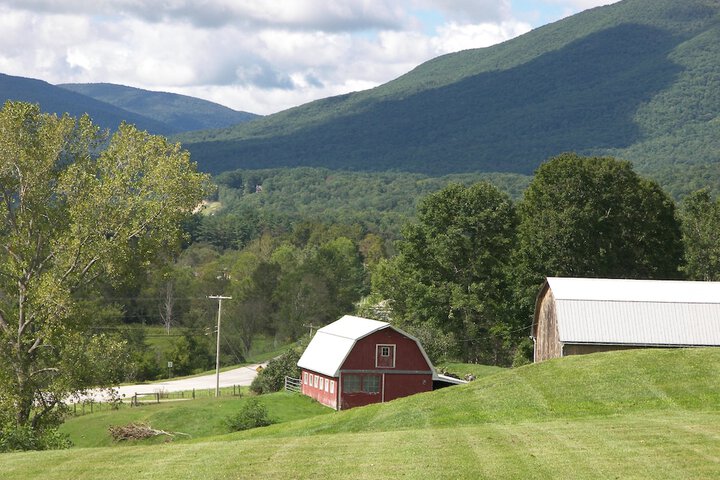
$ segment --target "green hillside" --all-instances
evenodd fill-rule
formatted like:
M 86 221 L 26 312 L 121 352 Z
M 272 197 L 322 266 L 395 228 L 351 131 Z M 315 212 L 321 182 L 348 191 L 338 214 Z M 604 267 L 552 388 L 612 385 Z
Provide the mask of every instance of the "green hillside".
M 162 92 L 151 91 L 125 86 L 106 83 L 94 83 L 90 84 L 62 84 L 57 86 L 76 92 L 134 113 L 148 117 L 170 126 L 176 132 L 228 127 L 255 119 L 258 115 L 234 110 L 216 103 L 184 95 Z
M 228 129 L 193 133 L 180 137 L 204 170 L 217 172 L 231 169 L 306 165 L 357 170 L 394 170 L 441 174 L 475 171 L 531 173 L 539 163 L 560 152 L 572 150 L 584 154 L 610 154 L 634 161 L 641 172 L 650 172 L 671 181 L 675 172 L 692 172 L 691 178 L 708 175 L 719 178 L 720 138 L 720 3 L 714 0 L 627 0 L 605 7 L 593 9 L 536 30 L 500 45 L 441 56 L 376 89 L 321 100 Z
M 162 122 L 136 113 L 127 111 L 99 100 L 52 85 L 42 80 L 0 74 L 0 102 L 15 100 L 40 104 L 43 111 L 60 114 L 68 113 L 75 117 L 77 117 L 89 112 L 95 124 L 108 129 L 115 129 L 123 121 L 134 124 L 139 128 L 157 134 L 169 135 L 178 132 Z
M 468 384 L 390 402 L 214 438 L 174 444 L 122 448 L 112 447 L 0 455 L 4 478 L 12 479 L 129 478 L 201 478 L 207 480 L 233 478 L 480 478 L 594 479 L 599 478 L 675 479 L 680 478 L 718 478 L 720 469 L 720 349 L 687 349 L 683 350 L 639 350 L 565 358 L 496 373 Z

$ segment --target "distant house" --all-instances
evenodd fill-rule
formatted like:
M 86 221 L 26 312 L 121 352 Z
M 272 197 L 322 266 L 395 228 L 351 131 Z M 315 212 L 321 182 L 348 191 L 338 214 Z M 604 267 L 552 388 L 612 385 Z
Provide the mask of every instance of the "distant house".
M 433 389 L 433 383 L 437 386 L 464 382 L 437 374 L 425 351 L 417 339 L 388 323 L 352 316 L 344 317 L 318 330 L 298 362 L 301 372 L 301 392 L 330 407 L 338 410 L 387 401 Z
M 644 348 L 720 346 L 720 282 L 599 279 L 583 278 L 559 278 L 549 277 L 537 296 L 532 332 L 535 362 L 564 356 L 614 350 Z

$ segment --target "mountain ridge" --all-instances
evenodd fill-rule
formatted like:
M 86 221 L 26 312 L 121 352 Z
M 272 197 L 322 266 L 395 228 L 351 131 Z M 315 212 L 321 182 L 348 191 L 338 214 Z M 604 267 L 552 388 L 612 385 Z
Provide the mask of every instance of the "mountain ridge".
M 569 149 L 587 155 L 612 155 L 631 160 L 643 171 L 673 170 L 676 165 L 698 165 L 717 170 L 720 141 L 713 138 L 712 116 L 720 113 L 720 41 L 715 42 L 720 22 L 720 5 L 717 1 L 693 0 L 679 4 L 669 0 L 626 0 L 612 5 L 591 9 L 495 46 L 449 54 L 430 60 L 400 77 L 374 89 L 319 100 L 262 118 L 252 123 L 219 130 L 196 132 L 178 137 L 203 168 L 213 172 L 242 168 L 311 166 L 359 170 L 396 170 L 435 174 L 487 171 L 531 173 L 540 162 Z
M 232 109 L 223 105 L 194 97 L 166 92 L 147 90 L 129 86 L 109 83 L 72 83 L 56 85 L 62 88 L 82 94 L 137 114 L 147 116 L 171 126 L 178 132 L 182 132 L 215 128 L 220 128 L 253 120 L 259 115 Z
M 43 111 L 58 114 L 68 113 L 76 118 L 88 112 L 96 125 L 105 129 L 114 130 L 123 122 L 131 123 L 140 129 L 155 134 L 169 136 L 192 130 L 231 125 L 256 119 L 259 115 L 236 111 L 216 103 L 193 97 L 165 92 L 157 92 L 107 83 L 95 84 L 69 84 L 53 85 L 43 80 L 0 73 L 0 99 L 4 102 L 10 100 L 22 101 L 39 104 Z

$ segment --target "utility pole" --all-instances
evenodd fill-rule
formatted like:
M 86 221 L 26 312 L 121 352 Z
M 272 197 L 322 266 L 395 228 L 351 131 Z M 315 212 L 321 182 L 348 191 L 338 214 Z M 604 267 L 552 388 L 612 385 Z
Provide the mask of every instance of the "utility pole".
M 215 396 L 218 397 L 220 396 L 220 382 L 219 378 L 220 372 L 220 331 L 221 323 L 222 301 L 224 299 L 233 299 L 229 296 L 214 295 L 212 296 L 208 296 L 208 298 L 218 300 L 217 332 L 216 360 L 216 389 Z
M 309 328 L 309 333 L 311 339 L 313 335 L 313 329 L 317 329 L 319 327 L 315 325 L 314 326 L 311 322 L 308 326 L 308 324 L 303 324 L 303 327 L 308 328 Z

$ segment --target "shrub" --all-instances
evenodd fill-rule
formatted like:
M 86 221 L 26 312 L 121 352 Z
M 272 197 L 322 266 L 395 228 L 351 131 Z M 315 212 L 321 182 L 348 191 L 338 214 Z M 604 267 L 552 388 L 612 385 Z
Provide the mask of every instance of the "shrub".
M 4 452 L 34 450 L 45 450 L 69 448 L 73 444 L 67 436 L 52 428 L 42 430 L 34 429 L 28 426 L 4 425 L 0 427 L 0 453 Z
M 270 425 L 275 422 L 269 418 L 266 407 L 256 398 L 248 398 L 236 415 L 227 418 L 224 422 L 230 431 L 239 431 Z
M 517 346 L 513 357 L 512 366 L 517 367 L 532 363 L 533 354 L 534 350 L 534 345 L 532 341 L 528 338 L 524 338 Z
M 296 349 L 291 349 L 268 363 L 267 367 L 260 372 L 251 384 L 250 389 L 253 393 L 262 394 L 280 391 L 284 386 L 285 376 L 296 378 L 300 377 L 300 369 L 296 366 L 301 354 Z

